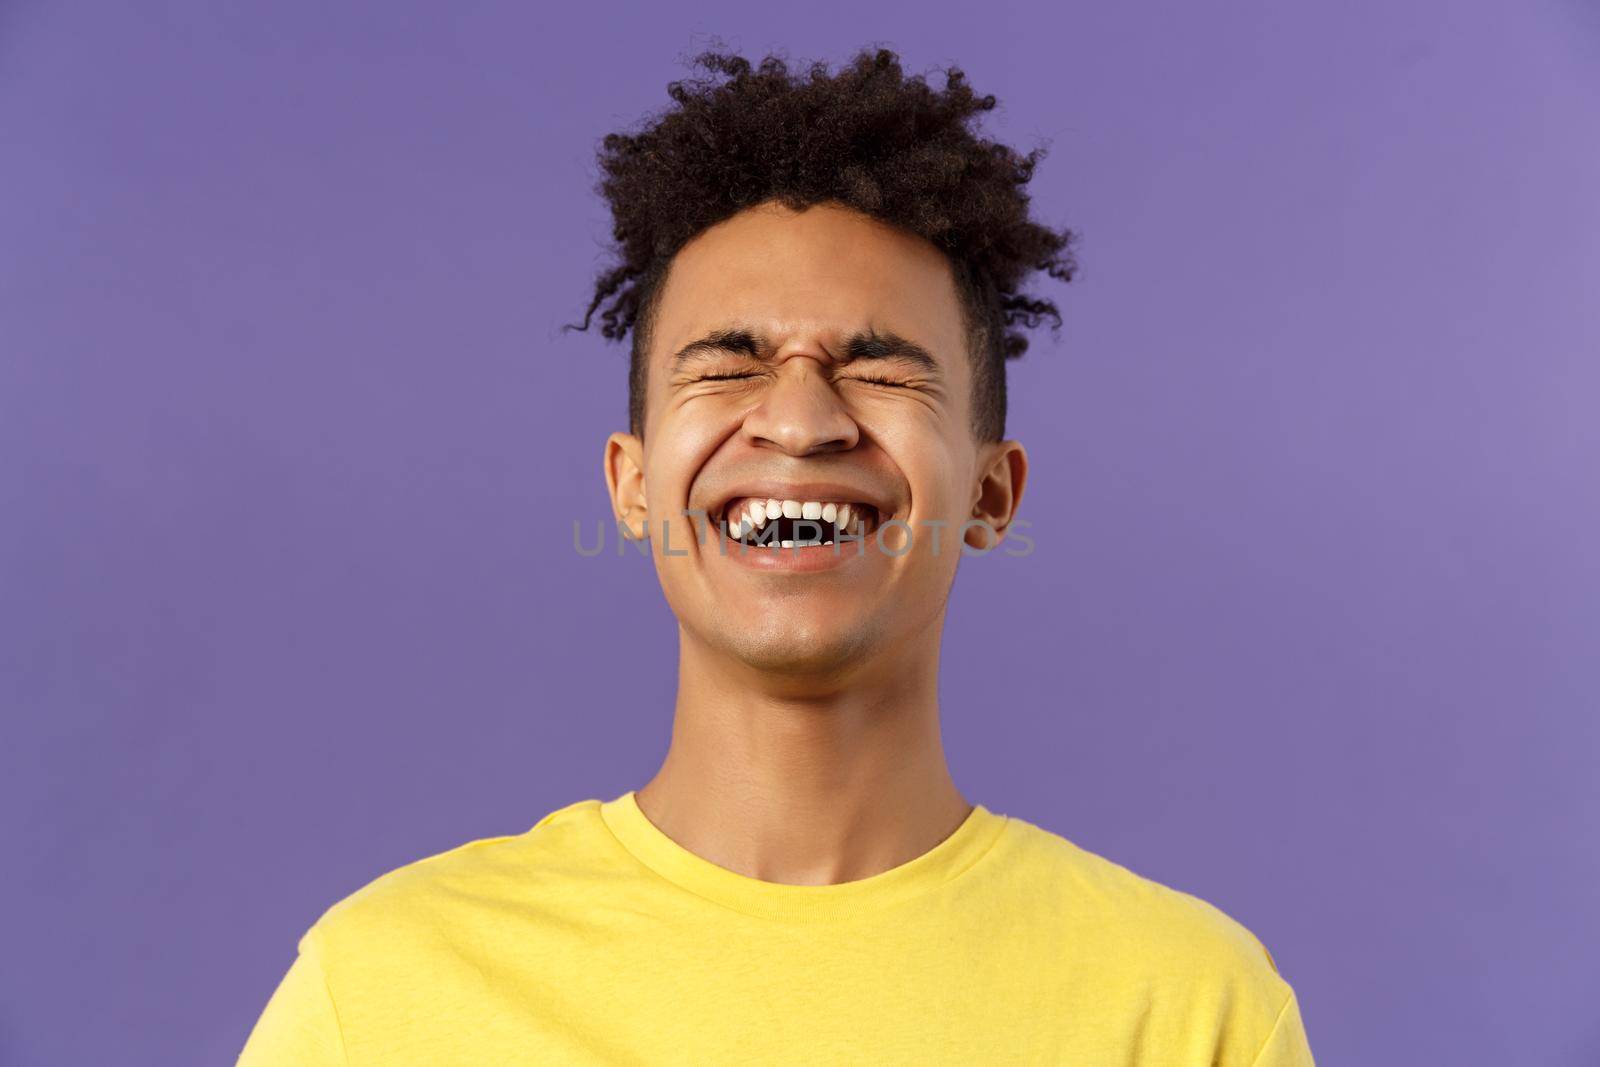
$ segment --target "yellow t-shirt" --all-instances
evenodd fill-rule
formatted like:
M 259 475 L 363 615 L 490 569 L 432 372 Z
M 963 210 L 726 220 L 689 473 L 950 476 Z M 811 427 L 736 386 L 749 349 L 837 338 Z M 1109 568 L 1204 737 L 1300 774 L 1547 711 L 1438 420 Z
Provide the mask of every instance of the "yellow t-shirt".
M 667 1064 L 1073 1065 L 1079 1067 L 1312 1067 L 1296 997 L 1259 941 L 1245 928 L 1205 901 L 1146 879 L 1028 822 L 977 807 L 952 835 L 913 860 L 863 880 L 803 887 L 762 881 L 720 867 L 681 847 L 647 819 L 631 791 L 609 801 L 586 799 L 551 812 L 523 834 L 477 840 L 389 872 L 328 909 L 299 940 L 299 955 L 265 1007 L 238 1061 L 241 1067 Z

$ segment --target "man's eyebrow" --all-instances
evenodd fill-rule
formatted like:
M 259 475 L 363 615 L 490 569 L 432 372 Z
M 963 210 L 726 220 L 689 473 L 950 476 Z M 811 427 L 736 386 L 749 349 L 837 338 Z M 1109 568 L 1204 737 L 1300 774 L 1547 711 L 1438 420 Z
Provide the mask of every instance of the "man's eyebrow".
M 747 328 L 734 327 L 716 330 L 683 346 L 672 357 L 670 365 L 674 370 L 699 357 L 725 353 L 741 354 L 760 360 L 769 350 L 766 340 Z
M 839 364 L 871 360 L 898 360 L 911 364 L 931 376 L 940 375 L 939 363 L 925 347 L 898 334 L 869 329 L 859 331 L 847 338 L 838 359 Z M 745 327 L 729 327 L 715 330 L 683 346 L 671 358 L 671 368 L 676 369 L 698 358 L 720 354 L 733 353 L 764 361 L 772 355 L 771 345 L 764 337 Z
M 856 333 L 847 340 L 841 362 L 846 363 L 858 360 L 893 359 L 909 363 L 931 376 L 939 376 L 940 367 L 937 361 L 926 348 L 917 343 L 893 333 L 868 330 Z

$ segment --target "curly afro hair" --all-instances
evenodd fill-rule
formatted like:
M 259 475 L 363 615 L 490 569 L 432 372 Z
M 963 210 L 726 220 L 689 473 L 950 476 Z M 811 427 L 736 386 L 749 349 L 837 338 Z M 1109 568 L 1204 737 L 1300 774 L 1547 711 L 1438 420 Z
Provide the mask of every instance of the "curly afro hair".
M 976 96 L 959 69 L 947 69 L 943 90 L 931 88 L 921 76 L 906 77 L 893 51 L 863 51 L 834 74 L 821 62 L 796 75 L 775 55 L 755 65 L 737 55 L 709 51 L 694 61 L 710 75 L 668 85 L 674 105 L 636 132 L 607 135 L 599 153 L 601 192 L 612 212 L 618 262 L 595 280 L 593 298 L 578 329 L 587 329 L 598 310 L 603 336 L 618 341 L 633 332 L 629 382 L 629 419 L 632 432 L 642 434 L 646 359 L 654 304 L 673 256 L 701 231 L 757 204 L 775 200 L 796 211 L 824 202 L 839 203 L 925 238 L 947 255 L 963 303 L 973 366 L 973 431 L 981 441 L 1003 437 L 1006 417 L 1005 360 L 1023 354 L 1029 342 L 1017 327 L 1035 328 L 1047 317 L 1057 329 L 1062 321 L 1055 303 L 1020 292 L 1019 285 L 1035 270 L 1068 282 L 1076 269 L 1071 250 L 1077 235 L 1031 222 L 1026 186 L 1043 151 L 1022 155 L 973 131 L 974 117 L 995 107 L 995 96 Z

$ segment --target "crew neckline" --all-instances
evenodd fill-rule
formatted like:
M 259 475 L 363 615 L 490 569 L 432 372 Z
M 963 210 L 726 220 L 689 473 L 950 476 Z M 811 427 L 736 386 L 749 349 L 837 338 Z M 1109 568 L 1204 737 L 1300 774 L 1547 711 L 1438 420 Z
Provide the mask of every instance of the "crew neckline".
M 744 875 L 716 864 L 685 848 L 650 821 L 638 804 L 635 789 L 600 804 L 602 819 L 624 849 L 661 877 L 701 897 L 738 911 L 766 918 L 802 921 L 847 916 L 912 898 L 948 882 L 975 864 L 994 844 L 1010 818 L 978 804 L 952 833 L 927 851 L 895 867 L 861 879 L 826 885 L 798 885 L 772 882 Z

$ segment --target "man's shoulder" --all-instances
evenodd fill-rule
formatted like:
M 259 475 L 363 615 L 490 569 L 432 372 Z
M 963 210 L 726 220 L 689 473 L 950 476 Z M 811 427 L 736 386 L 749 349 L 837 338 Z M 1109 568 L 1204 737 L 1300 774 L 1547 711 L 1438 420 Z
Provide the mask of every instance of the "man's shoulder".
M 1116 953 L 1131 966 L 1149 965 L 1186 978 L 1247 980 L 1278 989 L 1283 981 L 1265 944 L 1244 924 L 1209 901 L 1139 873 L 1056 832 L 1012 816 L 1018 889 L 1044 912 L 1051 925 L 1078 943 L 1087 942 Z
M 344 940 L 374 933 L 390 935 L 407 926 L 431 926 L 459 913 L 490 910 L 512 901 L 528 904 L 563 888 L 605 856 L 596 841 L 600 801 L 592 798 L 572 802 L 549 812 L 522 833 L 477 838 L 390 869 L 329 906 L 314 923 L 311 933 L 325 939 Z

